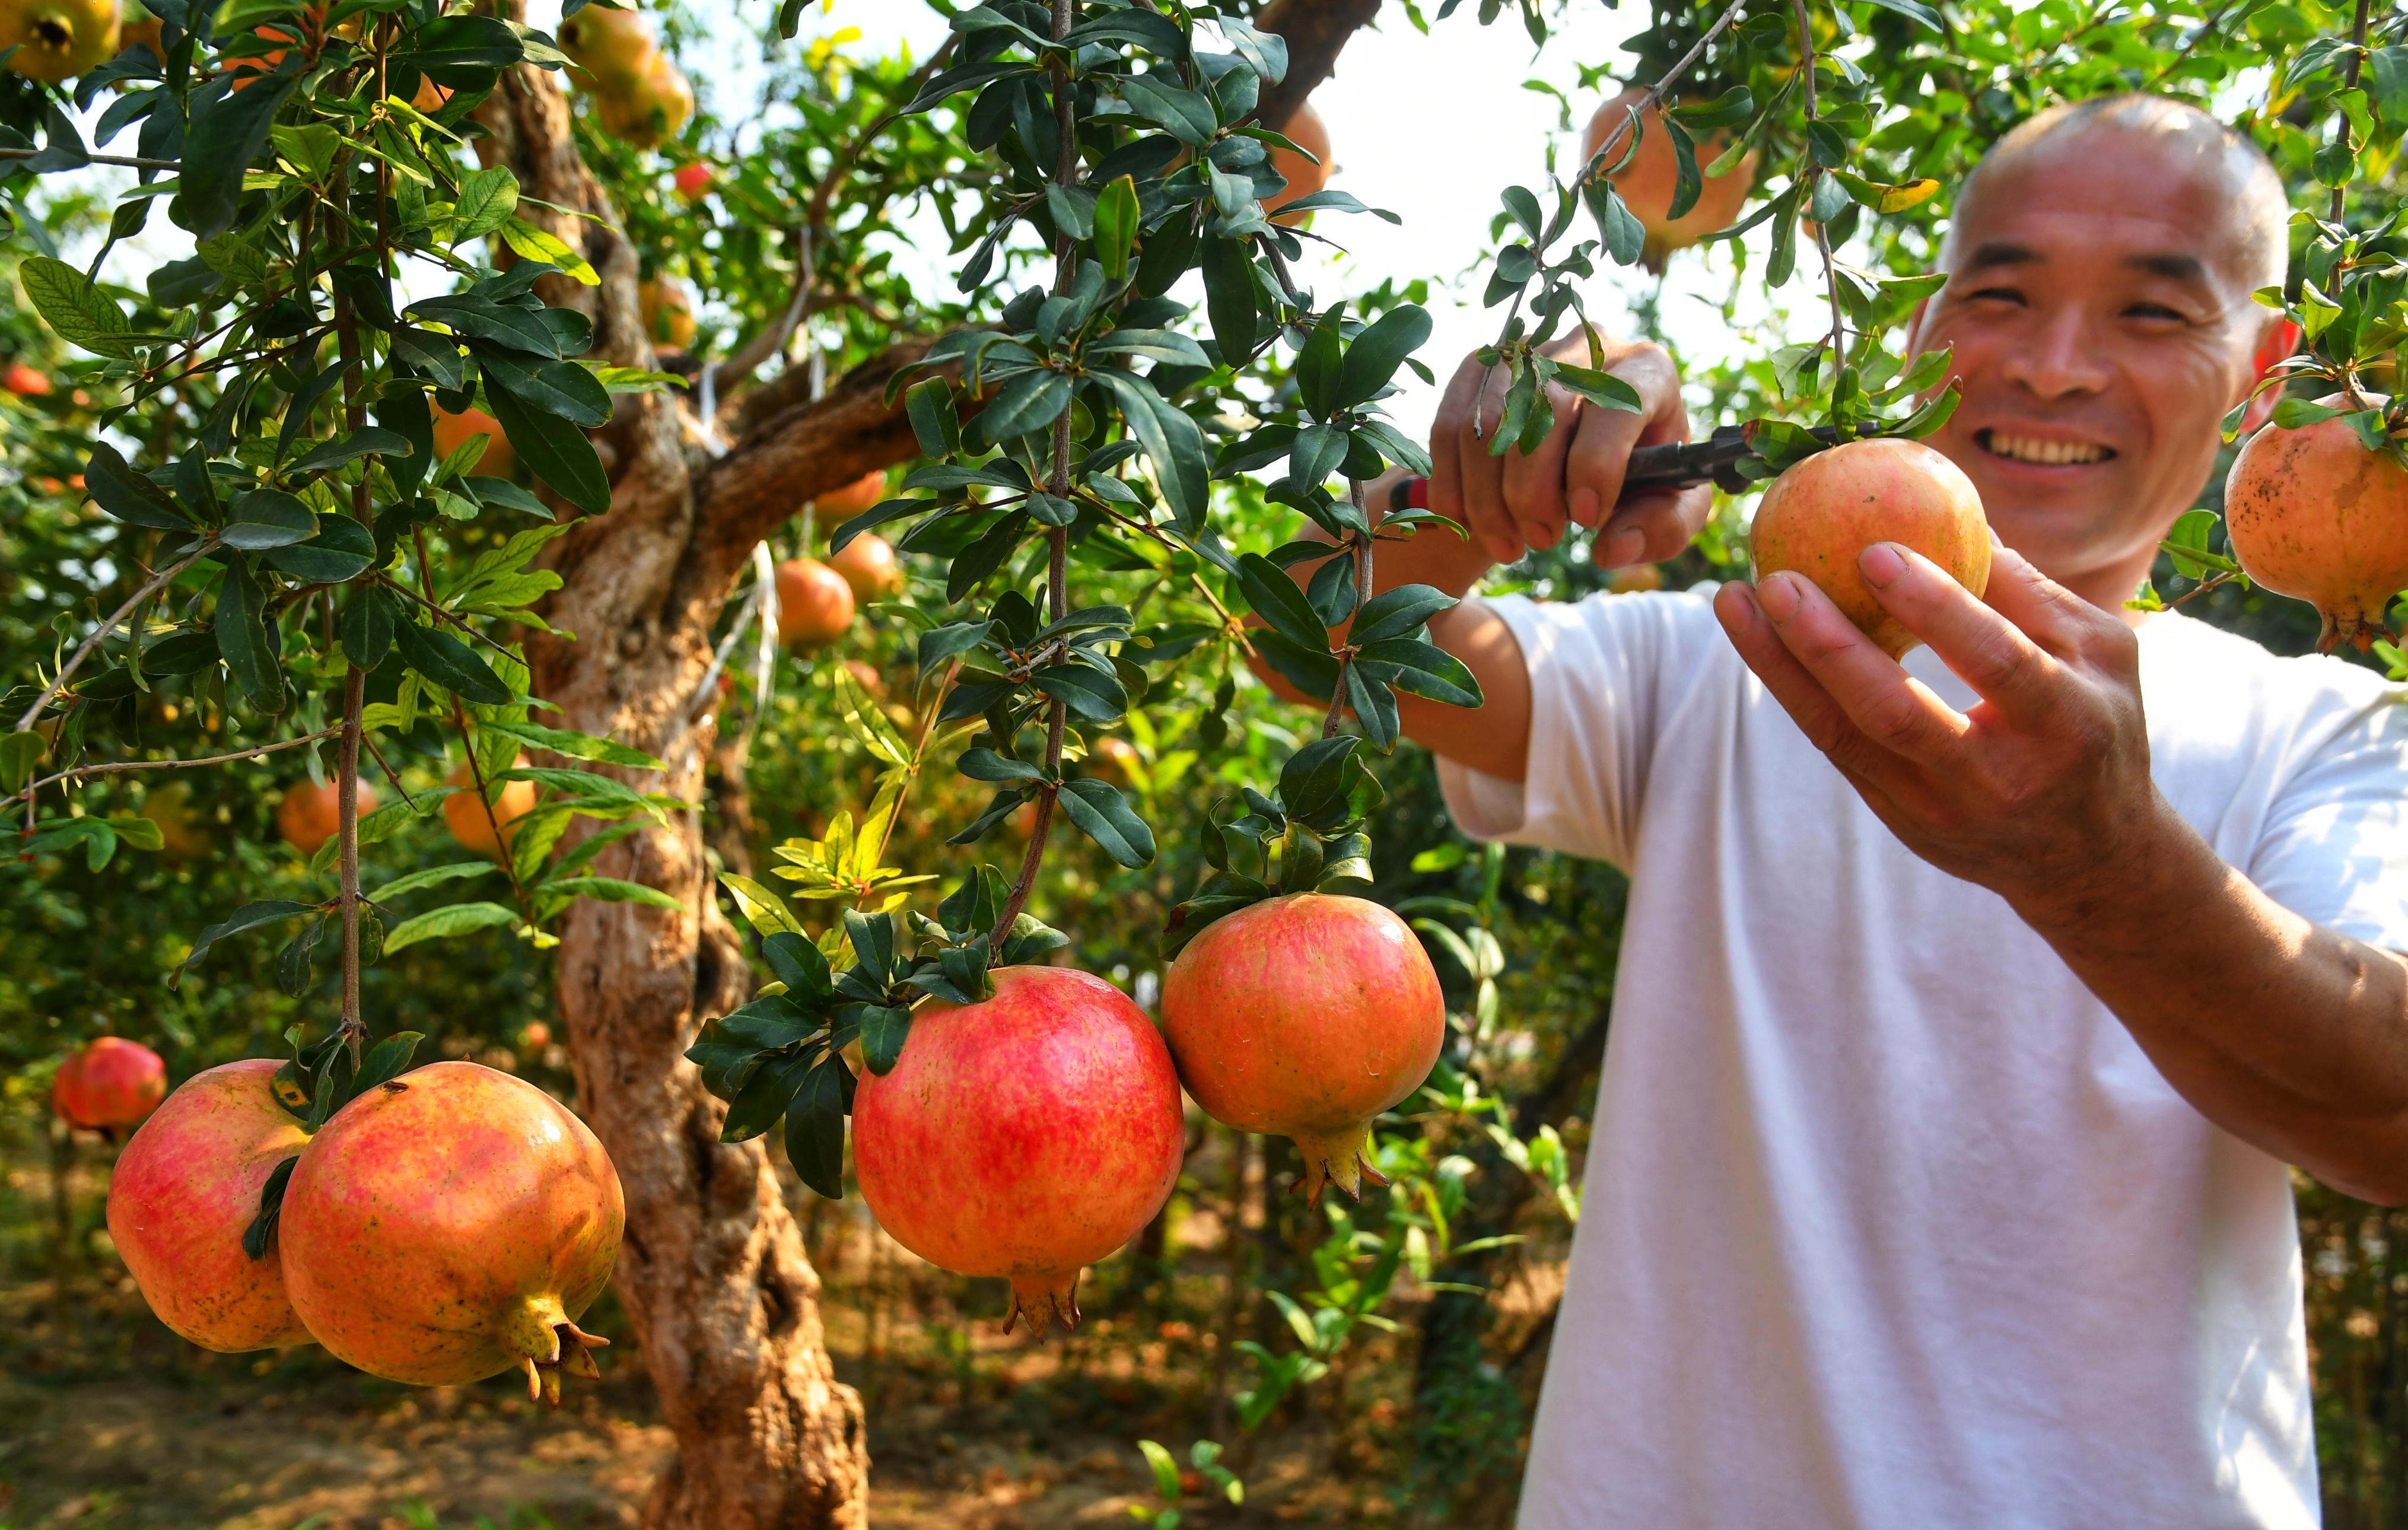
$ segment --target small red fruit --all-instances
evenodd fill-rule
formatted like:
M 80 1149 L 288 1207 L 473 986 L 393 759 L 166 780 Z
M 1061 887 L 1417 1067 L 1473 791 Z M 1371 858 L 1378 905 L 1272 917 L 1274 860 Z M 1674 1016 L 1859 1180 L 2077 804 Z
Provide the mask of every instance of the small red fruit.
M 849 628 L 854 617 L 855 602 L 852 588 L 841 575 L 815 559 L 798 559 L 781 562 L 775 570 L 780 640 L 798 649 L 815 649 L 834 641 Z
M 695 161 L 680 166 L 674 174 L 673 182 L 676 190 L 690 200 L 701 197 L 712 183 L 714 177 L 712 167 L 705 162 Z
M 1780 475 L 1763 495 L 1749 531 L 1750 547 L 1758 578 L 1776 571 L 1797 571 L 1819 587 L 1856 626 L 1895 659 L 1921 642 L 1882 606 L 1857 566 L 1862 550 L 1878 541 L 1897 542 L 1928 558 L 1977 597 L 1985 592 L 1991 563 L 1991 542 L 1979 493 L 1960 468 L 1941 452 L 1914 440 L 1884 437 L 1851 442 L 1806 458 Z
M 816 497 L 816 508 L 823 516 L 852 516 L 872 508 L 886 497 L 886 476 L 883 470 L 873 470 L 850 483 Z
M 861 1074 L 853 1116 L 855 1168 L 864 1198 L 887 1232 L 918 1255 L 956 1273 L 1009 1279 L 1013 1294 L 1005 1330 L 1023 1318 L 1040 1335 L 1053 1317 L 1076 1326 L 1078 1273 L 1136 1237 L 1165 1204 L 1180 1172 L 1184 1144 L 1179 1084 L 1162 1039 L 1141 1010 L 1110 982 L 1074 969 L 1022 966 L 995 970 L 993 997 L 970 1007 L 933 1003 L 921 1010 L 897 1065 L 888 1075 Z
M 150 1114 L 166 1095 L 165 1065 L 160 1056 L 146 1045 L 106 1035 L 93 1039 L 62 1064 L 53 1078 L 50 1095 L 53 1111 L 71 1125 L 91 1130 L 133 1127 Z
M 856 536 L 828 560 L 828 565 L 847 582 L 859 605 L 887 598 L 903 589 L 904 576 L 892 544 L 873 534 L 866 533 Z
M 521 1043 L 523 1050 L 533 1052 L 542 1051 L 550 1046 L 552 1041 L 552 1032 L 547 1022 L 538 1021 L 529 1022 L 521 1033 Z
M 574 1324 L 607 1284 L 624 1226 L 620 1180 L 596 1137 L 573 1113 L 532 1085 L 478 1064 L 436 1063 L 369 1090 L 338 1111 L 305 1150 L 288 1185 L 280 1222 L 281 1257 L 294 1307 L 313 1336 L 339 1359 L 384 1379 L 426 1385 L 464 1384 L 516 1367 L 525 1370 L 531 1391 L 556 1402 L 562 1363 L 595 1373 L 586 1347 L 603 1343 Z
M 2408 585 L 2408 472 L 2386 455 L 2369 451 L 2344 419 L 2329 419 L 2292 430 L 2268 425 L 2246 441 L 2229 470 L 2225 495 L 2225 523 L 2233 554 L 2255 583 L 2313 604 L 2324 620 L 2318 649 L 2329 652 L 2344 639 L 2365 651 L 2375 637 L 2388 634 L 2385 615 L 2393 596 Z
M 538 790 L 533 781 L 514 780 L 505 783 L 488 816 L 487 807 L 475 787 L 475 778 L 465 761 L 447 777 L 447 783 L 461 789 L 443 801 L 443 814 L 450 832 L 464 848 L 480 856 L 497 857 L 501 848 L 514 836 L 514 824 L 537 807 Z M 511 769 L 524 769 L 528 763 L 523 754 L 512 763 Z M 497 839 L 494 829 L 498 823 L 501 836 Z
M 134 1136 L 111 1171 L 107 1213 L 111 1237 L 154 1314 L 174 1332 L 207 1350 L 230 1352 L 308 1343 L 311 1337 L 292 1307 L 276 1251 L 255 1261 L 242 1250 L 243 1235 L 260 1211 L 262 1188 L 278 1165 L 296 1155 L 309 1140 L 300 1122 L 278 1103 L 269 1085 L 280 1065 L 274 1059 L 250 1059 L 206 1070 L 179 1087 Z
M 45 374 L 22 362 L 9 363 L 0 377 L 0 386 L 21 396 L 40 396 L 52 393 L 52 383 Z
M 1215 1119 L 1241 1130 L 1292 1137 L 1306 1161 L 1297 1188 L 1315 1203 L 1329 1183 L 1357 1197 L 1362 1177 L 1385 1184 L 1368 1156 L 1372 1121 L 1420 1087 L 1436 1060 L 1446 1031 L 1443 994 L 1427 956 L 1405 922 L 1384 907 L 1363 899 L 1308 893 L 1267 900 L 1215 921 L 1183 948 L 1165 978 L 1161 1003 L 1165 1034 L 1188 1093 Z

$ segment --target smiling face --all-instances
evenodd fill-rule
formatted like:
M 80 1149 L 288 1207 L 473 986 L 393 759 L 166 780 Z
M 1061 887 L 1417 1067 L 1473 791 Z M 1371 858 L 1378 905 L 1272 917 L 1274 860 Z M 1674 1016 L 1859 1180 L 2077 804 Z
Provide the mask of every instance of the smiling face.
M 1996 533 L 2055 579 L 2103 606 L 2120 603 L 2140 581 L 2171 522 L 2193 503 L 2218 452 L 2220 418 L 2246 394 L 2263 367 L 2286 351 L 2277 318 L 2250 299 L 2253 289 L 2281 279 L 2281 193 L 2263 165 L 2226 144 L 2209 122 L 2142 107 L 2132 113 L 2065 118 L 2020 142 L 2010 137 L 1969 185 L 1948 243 L 1949 281 L 1917 321 L 1914 349 L 1952 347 L 1963 400 L 1948 424 L 1929 438 L 1973 479 Z

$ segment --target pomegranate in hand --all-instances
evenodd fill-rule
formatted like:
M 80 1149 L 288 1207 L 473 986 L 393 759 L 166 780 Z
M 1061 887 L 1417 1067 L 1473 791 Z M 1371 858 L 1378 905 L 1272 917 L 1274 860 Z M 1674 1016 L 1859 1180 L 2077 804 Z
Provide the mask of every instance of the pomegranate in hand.
M 147 1046 L 110 1036 L 96 1037 L 62 1064 L 53 1078 L 50 1095 L 53 1111 L 71 1125 L 93 1131 L 135 1126 L 151 1113 L 166 1094 L 165 1066 L 160 1056 Z
M 600 1143 L 578 1117 L 531 1084 L 478 1064 L 437 1062 L 372 1088 L 338 1110 L 305 1150 L 287 1187 L 280 1224 L 283 1266 L 294 1307 L 313 1336 L 339 1359 L 386 1380 L 430 1385 L 466 1383 L 516 1367 L 527 1373 L 530 1393 L 558 1402 L 558 1366 L 566 1362 L 597 1375 L 586 1347 L 606 1343 L 574 1326 L 609 1280 L 625 1221 L 620 1182 Z
M 1927 557 L 1977 597 L 1984 594 L 1992 560 L 1989 533 L 1978 493 L 1962 470 L 1943 454 L 1916 441 L 1884 436 L 1846 443 L 1806 458 L 1782 473 L 1763 494 L 1749 531 L 1750 549 L 1758 578 L 1778 571 L 1796 571 L 1819 587 L 1849 620 L 1895 660 L 1921 641 L 1888 613 L 1862 576 L 1857 560 L 1865 548 L 1882 540 L 1900 544 Z
M 112 1169 L 106 1210 L 111 1237 L 154 1314 L 171 1330 L 204 1349 L 229 1352 L 308 1343 L 310 1337 L 288 1298 L 280 1258 L 272 1244 L 264 1257 L 252 1259 L 243 1248 L 243 1236 L 260 1212 L 262 1189 L 279 1165 L 295 1156 L 309 1140 L 300 1122 L 277 1102 L 270 1084 L 280 1065 L 274 1059 L 249 1059 L 208 1070 L 188 1080 L 138 1129 Z
M 1005 1331 L 1024 1317 L 1040 1336 L 1053 1317 L 1076 1326 L 1076 1281 L 1082 1266 L 1109 1255 L 1141 1231 L 1167 1201 L 1182 1165 L 1184 1144 L 1179 1084 L 1161 1037 L 1135 1003 L 1099 977 L 1067 968 L 1018 966 L 993 971 L 994 996 L 970 1007 L 933 1002 L 921 1010 L 895 1069 L 882 1077 L 866 1071 L 858 1081 L 853 1118 L 855 1167 L 863 1195 L 885 1230 L 912 1252 L 955 1273 L 1006 1278 L 1013 1294 Z
M 1418 1089 L 1436 1061 L 1446 1029 L 1443 995 L 1431 964 L 1406 922 L 1382 905 L 1357 898 L 1307 893 L 1259 902 L 1212 922 L 1182 949 L 1163 981 L 1162 1010 L 1166 1036 L 1186 1089 L 1211 1117 L 1238 1129 L 1293 1137 L 1306 1161 L 1297 1187 L 1315 1204 L 1327 1184 L 1358 1197 L 1362 1177 L 1385 1184 L 1367 1156 L 1372 1121 Z
M 2294 429 L 2268 426 L 2247 440 L 2229 470 L 2225 495 L 2225 523 L 2233 555 L 2255 583 L 2313 604 L 2324 619 L 2319 650 L 2328 652 L 2344 639 L 2364 651 L 2376 636 L 2388 635 L 2386 613 L 2392 597 L 2408 585 L 2408 472 L 2387 456 L 2368 450 L 2344 420 L 2336 417 Z

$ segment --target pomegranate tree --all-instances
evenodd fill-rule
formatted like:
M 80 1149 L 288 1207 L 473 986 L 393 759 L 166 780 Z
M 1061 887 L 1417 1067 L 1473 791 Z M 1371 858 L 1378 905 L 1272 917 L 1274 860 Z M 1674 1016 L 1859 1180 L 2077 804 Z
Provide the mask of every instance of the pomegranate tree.
M 1165 979 L 1161 1001 L 1165 1031 L 1183 1084 L 1209 1114 L 1234 1128 L 1293 1137 L 1305 1160 L 1297 1188 L 1315 1203 L 1328 1184 L 1359 1198 L 1361 1179 L 1385 1183 L 1369 1156 L 1371 1122 L 1421 1086 L 1437 1059 L 1445 1031 L 1445 1001 L 1431 963 L 1407 923 L 1384 907 L 1357 897 L 1305 893 L 1262 901 L 1212 922 L 1182 949 Z
M 1161 1209 L 1176 1181 L 1184 1152 L 1180 1085 L 1168 1050 L 1145 1014 L 1100 977 L 1063 967 L 1008 967 L 990 973 L 994 996 L 974 1004 L 930 1003 L 913 1020 L 910 1043 L 890 1073 L 863 1075 L 853 1103 L 854 1164 L 863 1195 L 885 1230 L 914 1253 L 955 1273 L 1006 1278 L 1012 1292 L 1006 1330 L 1023 1319 L 1040 1335 L 1053 1318 L 1075 1326 L 1080 1270 L 1126 1243 Z
M 208 1070 L 187 1080 L 136 1133 L 112 1169 L 106 1209 L 110 1237 L 154 1314 L 174 1332 L 207 1350 L 237 1351 L 306 1343 L 311 1338 L 288 1298 L 280 1258 L 270 1242 L 255 1256 L 245 1249 L 245 1232 L 261 1213 L 263 1187 L 310 1140 L 300 1122 L 279 1102 L 271 1086 L 280 1065 L 274 1059 L 248 1059 Z
M 165 1061 L 149 1047 L 110 1035 L 93 1038 L 61 1065 L 53 1078 L 50 1097 L 54 1112 L 68 1124 L 90 1130 L 113 1130 L 135 1126 L 150 1114 L 167 1094 Z
M 1749 530 L 1750 550 L 1758 578 L 1779 570 L 1799 572 L 1820 588 L 1860 630 L 1896 659 L 1921 642 L 1882 606 L 1857 566 L 1862 551 L 1879 541 L 1896 542 L 1928 557 L 1977 597 L 1985 590 L 1991 561 L 1989 533 L 1978 493 L 1962 470 L 1940 451 L 1900 436 L 1856 440 L 1810 456 L 1783 472 L 1764 493 Z
M 618 1176 L 597 1139 L 572 1112 L 529 1083 L 476 1064 L 445 1061 L 370 1086 L 334 1114 L 299 1157 L 281 1205 L 281 1258 L 294 1308 L 313 1336 L 339 1359 L 377 1376 L 415 1384 L 463 1384 L 517 1367 L 527 1373 L 530 1393 L 557 1402 L 559 1366 L 567 1363 L 596 1375 L 587 1349 L 607 1342 L 579 1330 L 575 1323 L 608 1284 L 625 1215 Z
M 2328 652 L 2345 640 L 2365 651 L 2376 636 L 2388 635 L 2386 611 L 2393 596 L 2408 585 L 2408 471 L 2389 455 L 2370 450 L 2345 419 L 2329 418 L 2293 428 L 2272 424 L 2252 436 L 2233 462 L 2226 485 L 2224 519 L 2232 553 L 2250 579 L 2268 589 L 2310 602 L 2323 618 L 2319 650 Z

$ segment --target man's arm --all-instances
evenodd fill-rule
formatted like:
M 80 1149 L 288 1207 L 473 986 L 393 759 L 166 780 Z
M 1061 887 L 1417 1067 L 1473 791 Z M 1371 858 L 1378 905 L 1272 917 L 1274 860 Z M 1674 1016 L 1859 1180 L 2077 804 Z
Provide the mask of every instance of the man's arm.
M 1423 525 L 1412 537 L 1376 543 L 1371 593 L 1411 583 L 1428 584 L 1462 601 L 1430 621 L 1430 640 L 1469 667 L 1486 700 L 1470 710 L 1398 693 L 1400 731 L 1443 758 L 1507 781 L 1526 779 L 1531 717 L 1529 675 L 1517 641 L 1503 619 L 1468 593 L 1492 565 L 1560 542 L 1570 523 L 1600 528 L 1595 557 L 1605 567 L 1670 558 L 1684 547 L 1712 508 L 1710 489 L 1622 494 L 1624 469 L 1635 447 L 1687 440 L 1689 428 L 1676 370 L 1661 347 L 1641 343 L 1607 347 L 1603 365 L 1633 385 L 1646 406 L 1641 412 L 1599 409 L 1559 389 L 1549 390 L 1555 424 L 1537 454 L 1489 454 L 1506 391 L 1506 374 L 1468 358 L 1452 380 L 1432 430 L 1431 508 L 1469 528 L 1469 539 L 1442 526 Z M 1255 672 L 1286 700 L 1312 702 L 1257 661 Z M 1377 517 L 1398 473 L 1375 481 L 1367 496 Z M 1308 583 L 1318 560 L 1291 566 L 1299 586 Z
M 1858 565 L 1884 604 L 1983 698 L 1969 713 L 1956 713 L 1863 636 L 1812 583 L 1788 573 L 1719 593 L 1716 614 L 1752 669 L 1898 836 L 1927 862 L 1999 893 L 2122 1022 L 2171 1085 L 2217 1125 L 2349 1194 L 2386 1204 L 2408 1203 L 2408 960 L 2317 925 L 2283 908 L 2221 859 L 2173 810 L 2151 779 L 2135 636 L 2123 621 L 2054 584 L 2012 551 L 1998 549 L 1985 605 L 1920 556 L 1886 542 L 1865 550 Z

